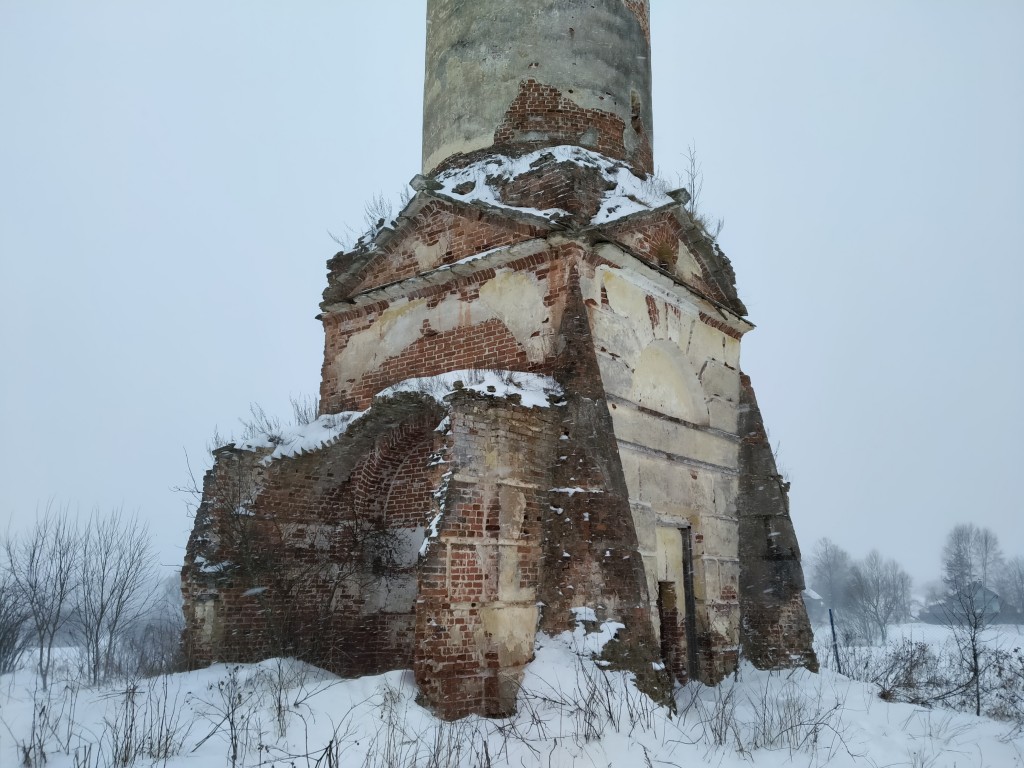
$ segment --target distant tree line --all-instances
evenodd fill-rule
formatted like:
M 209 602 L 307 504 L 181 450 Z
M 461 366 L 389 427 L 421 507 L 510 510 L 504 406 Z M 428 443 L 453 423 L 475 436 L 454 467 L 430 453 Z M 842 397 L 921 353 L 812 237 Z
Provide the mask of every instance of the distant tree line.
M 176 665 L 181 628 L 180 593 L 176 583 L 161 586 L 156 580 L 149 529 L 136 518 L 117 510 L 105 515 L 95 512 L 82 523 L 50 504 L 26 531 L 9 534 L 0 541 L 0 674 L 14 671 L 30 653 L 42 687 L 47 688 L 59 659 L 58 648 L 72 646 L 77 649 L 71 660 L 79 675 L 94 685 L 122 675 L 156 674 L 169 671 Z
M 825 606 L 842 615 L 847 631 L 868 642 L 887 639 L 889 626 L 910 619 L 912 579 L 895 560 L 884 558 L 877 550 L 873 550 L 862 560 L 855 560 L 843 549 L 829 539 L 824 537 L 816 545 L 810 561 L 810 584 L 821 597 Z
M 881 685 L 884 696 L 929 705 L 939 703 L 980 715 L 984 713 L 1017 721 L 1024 729 L 1024 655 L 1020 648 L 1004 648 L 992 642 L 994 624 L 1024 623 L 1024 557 L 1005 557 L 995 532 L 971 523 L 957 525 L 948 533 L 941 557 L 941 581 L 927 590 L 924 603 L 916 612 L 917 619 L 948 628 L 950 640 L 939 648 L 904 638 L 893 647 L 873 653 L 850 653 L 851 647 L 887 642 L 889 626 L 911 619 L 911 579 L 895 560 L 887 560 L 874 551 L 859 562 L 827 537 L 817 542 L 808 561 L 808 581 L 825 608 L 834 610 L 840 637 L 834 652 L 837 664 L 841 664 L 839 645 L 844 648 L 847 659 L 845 672 Z
M 969 523 L 955 526 L 948 534 L 942 553 L 941 580 L 924 590 L 925 603 L 916 610 L 917 618 L 937 624 L 968 623 L 980 612 L 987 617 L 987 624 L 999 621 L 1017 622 L 1024 617 L 1024 557 L 1005 558 L 996 534 L 989 529 Z M 823 607 L 833 609 L 849 632 L 868 642 L 887 639 L 887 626 L 911 619 L 911 578 L 895 560 L 884 558 L 875 550 L 862 560 L 854 560 L 846 550 L 827 537 L 816 542 L 807 564 L 808 583 L 821 598 Z

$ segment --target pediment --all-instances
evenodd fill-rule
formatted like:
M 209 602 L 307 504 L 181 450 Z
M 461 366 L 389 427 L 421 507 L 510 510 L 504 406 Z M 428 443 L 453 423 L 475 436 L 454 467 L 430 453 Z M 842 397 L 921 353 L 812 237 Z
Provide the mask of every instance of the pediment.
M 741 316 L 747 316 L 747 309 L 737 294 L 735 273 L 729 259 L 716 242 L 695 223 L 683 205 L 679 204 L 645 212 L 636 213 L 608 224 L 593 227 L 592 231 L 611 242 L 623 247 L 638 258 Z
M 471 258 L 490 251 L 546 235 L 558 226 L 541 218 L 479 203 L 468 204 L 430 191 L 419 191 L 391 223 L 361 239 L 354 249 L 338 254 L 328 261 L 328 286 L 324 293 L 322 307 L 344 301 L 361 293 Z

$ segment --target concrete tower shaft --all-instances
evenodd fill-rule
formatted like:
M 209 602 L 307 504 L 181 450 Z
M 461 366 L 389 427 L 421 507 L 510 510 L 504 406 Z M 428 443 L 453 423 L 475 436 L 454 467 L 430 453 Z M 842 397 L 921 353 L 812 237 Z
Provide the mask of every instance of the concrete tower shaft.
M 428 0 L 423 138 L 423 171 L 427 174 L 466 163 L 488 151 L 515 153 L 563 144 L 585 147 L 624 161 L 645 174 L 653 169 L 649 8 L 649 0 Z

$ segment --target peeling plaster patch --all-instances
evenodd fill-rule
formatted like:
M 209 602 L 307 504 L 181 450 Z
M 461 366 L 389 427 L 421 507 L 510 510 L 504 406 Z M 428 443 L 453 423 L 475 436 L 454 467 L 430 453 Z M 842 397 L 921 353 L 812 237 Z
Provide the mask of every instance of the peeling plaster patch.
M 467 302 L 457 296 L 448 296 L 435 307 L 429 307 L 426 299 L 413 300 L 400 299 L 391 304 L 369 327 L 351 334 L 343 350 L 331 362 L 335 377 L 338 381 L 359 380 L 368 372 L 380 369 L 385 361 L 399 356 L 420 339 L 425 322 L 436 332 L 443 333 L 493 320 L 501 321 L 521 346 L 532 364 L 541 362 L 551 353 L 552 331 L 544 322 L 549 317 L 544 302 L 545 289 L 542 282 L 533 276 L 507 271 L 500 274 L 480 287 L 480 300 Z
M 650 296 L 674 308 L 689 317 L 695 319 L 699 318 L 700 308 L 682 293 L 683 289 L 674 290 L 673 286 L 666 286 L 639 273 L 605 265 L 600 265 L 595 272 L 595 276 L 607 292 L 610 305 L 613 310 L 628 317 L 642 317 L 646 315 L 646 297 Z M 618 306 L 612 295 L 613 290 L 616 294 Z M 638 301 L 644 305 L 639 308 Z
M 430 270 L 432 266 L 438 263 L 443 257 L 450 247 L 451 238 L 450 234 L 445 233 L 437 242 L 431 245 L 419 241 L 414 244 L 412 249 L 419 271 L 422 272 Z
M 635 373 L 631 399 L 638 404 L 655 411 L 695 424 L 707 426 L 710 420 L 703 389 L 686 356 L 676 343 L 668 341 L 655 341 L 642 354 Z
M 335 359 L 333 363 L 338 379 L 342 381 L 349 378 L 360 379 L 365 372 L 378 369 L 384 361 L 400 354 L 420 338 L 424 320 L 430 318 L 432 327 L 441 332 L 459 326 L 457 310 L 454 318 L 448 319 L 443 312 L 429 310 L 425 299 L 413 301 L 401 299 L 393 303 L 365 330 L 352 334 L 343 350 Z M 444 327 L 444 320 L 448 320 L 448 327 Z
M 534 650 L 534 642 L 539 614 L 537 605 L 519 605 L 489 606 L 480 610 L 482 637 L 477 638 L 483 648 L 488 645 L 498 653 L 500 665 L 505 668 L 513 667 L 525 664 L 531 660 Z
M 540 280 L 530 273 L 501 271 L 491 280 L 481 286 L 479 292 L 480 302 L 490 310 L 494 316 L 503 322 L 516 340 L 526 351 L 528 358 L 533 362 L 541 362 L 550 352 L 550 333 L 544 333 L 542 326 L 547 313 L 544 303 L 545 290 Z

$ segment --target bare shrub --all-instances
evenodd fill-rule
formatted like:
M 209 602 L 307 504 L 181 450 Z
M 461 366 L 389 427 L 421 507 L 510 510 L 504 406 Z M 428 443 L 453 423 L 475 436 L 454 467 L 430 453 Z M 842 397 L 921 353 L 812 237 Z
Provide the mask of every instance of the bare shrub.
M 860 645 L 848 637 L 837 648 L 842 673 L 852 679 L 878 686 L 878 696 L 885 701 L 903 702 L 929 706 L 939 701 L 949 684 L 943 649 L 922 641 L 902 638 L 881 647 Z M 818 652 L 824 667 L 836 670 L 830 646 Z
M 282 738 L 288 733 L 290 715 L 298 714 L 304 709 L 311 714 L 308 705 L 311 699 L 343 681 L 317 668 L 292 658 L 276 658 L 262 666 L 262 677 L 270 709 L 273 715 L 278 738 Z
M 839 610 L 844 609 L 848 603 L 849 578 L 852 561 L 848 553 L 828 538 L 822 538 L 815 545 L 810 560 L 810 581 L 815 591 L 821 595 L 827 607 Z
M 939 655 L 929 643 L 903 639 L 888 648 L 875 664 L 871 681 L 880 687 L 879 697 L 887 701 L 899 701 L 924 705 L 930 705 L 946 682 Z
M 196 744 L 196 749 L 214 736 L 218 736 L 226 742 L 228 764 L 234 768 L 245 755 L 261 745 L 262 725 L 257 717 L 263 690 L 258 676 L 246 674 L 240 665 L 234 665 L 227 668 L 227 674 L 215 683 L 209 683 L 205 695 L 192 697 L 198 715 L 212 725 L 212 730 Z
M 147 678 L 183 670 L 181 639 L 184 628 L 180 577 L 175 574 L 155 584 L 153 590 L 155 597 L 142 618 L 126 628 L 116 648 L 115 668 L 122 674 Z
M 49 682 L 53 661 L 53 650 L 57 636 L 67 626 L 72 614 L 73 602 L 78 586 L 76 581 L 78 542 L 77 527 L 69 520 L 66 509 L 58 510 L 49 503 L 42 515 L 37 515 L 33 527 L 24 534 L 8 538 L 4 544 L 10 579 L 19 601 L 29 613 L 29 622 L 37 647 L 37 665 L 41 686 L 45 689 Z
M 45 689 L 38 685 L 32 692 L 32 714 L 27 733 L 14 733 L 4 721 L 4 725 L 16 746 L 22 766 L 40 766 L 46 763 L 48 754 L 62 753 L 66 755 L 72 754 L 72 743 L 77 735 L 77 724 L 75 718 L 80 688 L 76 682 L 67 682 L 59 686 L 51 686 Z
M 319 417 L 319 408 L 320 404 L 319 397 L 314 395 L 305 395 L 290 398 L 293 416 L 293 422 L 298 425 L 306 425 L 311 423 Z
M 143 754 L 148 759 L 165 763 L 169 759 L 180 754 L 193 726 L 193 722 L 185 708 L 186 697 L 182 695 L 180 687 L 172 686 L 168 677 L 164 675 L 147 686 L 146 693 L 146 705 L 143 721 L 142 732 Z
M 761 690 L 760 698 L 752 704 L 755 717 L 746 740 L 746 746 L 752 749 L 785 750 L 791 753 L 817 751 L 825 740 L 832 736 L 833 742 L 828 745 L 830 751 L 835 745 L 835 741 L 843 742 L 842 712 L 846 702 L 841 699 L 831 703 L 826 702 L 821 687 L 811 692 L 796 685 L 789 679 L 780 686 L 773 686 L 769 678 Z
M 138 679 L 131 680 L 109 697 L 114 700 L 113 712 L 104 718 L 103 730 L 98 740 L 76 755 L 76 766 L 111 766 L 126 768 L 144 760 L 154 765 L 167 763 L 169 759 L 181 754 L 193 724 L 186 711 L 185 699 L 179 687 L 174 687 L 166 676 L 147 684 Z
M 44 765 L 46 761 L 46 740 L 49 723 L 49 709 L 47 703 L 41 703 L 37 695 L 33 701 L 32 715 L 28 734 L 22 738 L 12 733 L 22 765 L 28 768 Z
M 713 221 L 702 211 L 702 195 L 704 180 L 702 165 L 698 158 L 695 145 L 690 144 L 685 157 L 686 163 L 682 175 L 681 181 L 690 194 L 690 198 L 685 207 L 695 224 L 709 237 L 713 240 L 717 239 L 724 228 L 725 222 L 721 217 Z
M 684 724 L 688 724 L 693 735 L 689 743 L 703 743 L 715 747 L 731 747 L 741 754 L 748 754 L 753 750 L 783 750 L 792 755 L 799 753 L 814 755 L 827 760 L 840 751 L 849 753 L 842 718 L 846 699 L 840 696 L 829 697 L 821 683 L 815 688 L 798 684 L 792 677 L 793 673 L 769 673 L 755 685 L 726 681 L 711 689 L 696 683 L 690 683 L 683 689 L 680 710 Z
M 888 626 L 909 618 L 911 578 L 895 560 L 885 559 L 876 551 L 872 551 L 863 561 L 852 564 L 847 590 L 848 610 L 862 636 L 870 642 L 878 636 L 884 644 L 887 638 Z
M 372 231 L 377 230 L 385 226 L 393 219 L 394 213 L 394 207 L 390 199 L 380 192 L 373 195 L 364 205 L 364 225 L 368 231 Z
M 735 686 L 728 685 L 714 687 L 711 702 L 706 701 L 699 693 L 698 684 L 693 684 L 692 694 L 687 703 L 681 708 L 684 715 L 694 712 L 703 731 L 703 738 L 714 746 L 734 745 L 738 752 L 743 752 L 743 735 L 737 712 L 738 703 Z
M 277 444 L 282 441 L 282 423 L 279 417 L 273 416 L 267 413 L 263 406 L 257 403 L 250 403 L 250 417 L 239 419 L 243 428 L 241 436 L 243 440 L 249 440 L 259 437 L 264 437 L 272 443 Z
M 940 608 L 953 635 L 953 647 L 949 655 L 951 685 L 944 700 L 962 708 L 966 705 L 978 715 L 984 710 L 986 698 L 993 688 L 991 672 L 995 664 L 995 654 L 986 642 L 985 634 L 1000 611 L 999 599 L 988 588 L 987 583 L 1001 559 L 998 542 L 994 534 L 973 524 L 956 525 L 949 533 L 943 552 L 943 580 L 947 589 L 947 595 Z
M 77 573 L 76 626 L 81 638 L 89 680 L 94 685 L 115 673 L 117 650 L 129 628 L 143 617 L 148 608 L 143 598 L 152 581 L 152 550 L 147 526 L 133 516 L 124 515 L 120 509 L 105 516 L 92 515 L 78 541 Z
M 120 768 L 131 765 L 142 755 L 141 732 L 139 718 L 141 702 L 138 681 L 130 681 L 119 694 L 119 704 L 113 717 L 105 719 L 104 735 L 107 749 L 105 751 L 113 767 Z
M 30 618 L 30 614 L 6 566 L 0 574 L 0 674 L 10 673 L 17 669 L 23 655 L 30 645 L 32 639 L 27 630 Z
M 425 768 L 456 768 L 467 764 L 486 768 L 494 764 L 488 744 L 487 736 L 490 729 L 487 724 L 465 719 L 453 722 L 438 721 L 419 732 L 409 727 L 408 709 L 411 702 L 398 689 L 385 682 L 376 692 L 379 698 L 378 713 L 380 725 L 368 744 L 365 757 L 360 768 L 391 768 L 395 766 L 421 766 Z

